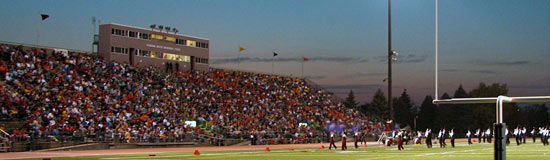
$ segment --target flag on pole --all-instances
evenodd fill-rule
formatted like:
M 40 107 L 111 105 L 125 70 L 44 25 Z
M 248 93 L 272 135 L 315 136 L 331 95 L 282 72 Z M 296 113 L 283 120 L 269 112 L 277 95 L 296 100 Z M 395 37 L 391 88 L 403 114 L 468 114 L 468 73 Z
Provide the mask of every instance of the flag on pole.
M 303 56 L 303 60 L 304 62 L 310 60 L 308 58 L 304 57 Z
M 42 21 L 43 21 L 48 18 L 49 18 L 49 15 L 45 14 L 40 14 L 42 19 Z
M 246 50 L 245 49 L 244 47 L 240 46 L 239 47 L 239 52 Z
M 273 57 L 278 56 L 278 53 L 274 52 L 273 53 Z

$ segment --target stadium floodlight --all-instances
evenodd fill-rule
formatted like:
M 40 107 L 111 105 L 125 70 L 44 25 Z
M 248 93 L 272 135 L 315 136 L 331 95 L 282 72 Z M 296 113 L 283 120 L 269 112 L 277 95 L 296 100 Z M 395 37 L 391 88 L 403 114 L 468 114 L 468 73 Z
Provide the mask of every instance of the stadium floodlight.
M 176 28 L 172 28 L 173 33 L 176 34 L 177 34 L 178 30 Z
M 162 31 L 164 28 L 164 26 L 162 25 L 160 25 L 158 26 L 159 32 L 163 32 Z
M 397 60 L 398 52 L 397 52 L 394 50 L 392 50 L 391 54 L 392 52 L 392 60 L 396 61 Z

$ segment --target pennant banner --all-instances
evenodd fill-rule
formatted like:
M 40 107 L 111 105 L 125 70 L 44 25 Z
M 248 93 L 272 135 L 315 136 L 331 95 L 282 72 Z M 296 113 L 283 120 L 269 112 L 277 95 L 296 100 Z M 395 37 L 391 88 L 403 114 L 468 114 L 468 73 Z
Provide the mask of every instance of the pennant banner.
M 43 21 L 48 18 L 49 18 L 49 15 L 45 14 L 41 14 L 42 21 Z

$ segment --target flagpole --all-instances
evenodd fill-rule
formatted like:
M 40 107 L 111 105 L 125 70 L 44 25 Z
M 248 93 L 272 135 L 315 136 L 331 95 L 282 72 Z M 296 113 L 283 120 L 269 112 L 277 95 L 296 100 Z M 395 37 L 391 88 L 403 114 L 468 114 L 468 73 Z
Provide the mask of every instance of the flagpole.
M 273 53 L 272 58 L 272 75 L 274 75 L 274 61 L 275 53 L 273 49 L 272 51 L 272 55 Z
M 41 45 L 40 44 L 40 28 L 41 18 L 40 18 L 37 25 L 37 46 Z M 40 13 L 37 14 L 40 16 Z
M 239 70 L 240 66 L 240 51 L 241 53 L 240 49 L 241 47 L 239 44 L 239 51 L 237 53 L 237 70 Z
M 302 58 L 302 66 L 301 70 L 302 74 L 302 78 L 304 78 L 304 55 Z

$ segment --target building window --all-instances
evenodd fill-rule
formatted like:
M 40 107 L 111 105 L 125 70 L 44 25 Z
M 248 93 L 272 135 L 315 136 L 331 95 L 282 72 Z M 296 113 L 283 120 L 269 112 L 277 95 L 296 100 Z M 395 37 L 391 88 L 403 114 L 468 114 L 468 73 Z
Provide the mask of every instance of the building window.
M 196 42 L 191 40 L 187 40 L 187 46 L 195 47 L 196 46 Z
M 151 34 L 151 38 L 153 39 L 162 40 L 165 38 L 161 35 L 155 34 Z
M 195 62 L 203 64 L 208 64 L 208 59 L 206 58 L 195 57 Z
M 176 38 L 174 37 L 170 37 L 166 36 L 165 39 L 166 41 L 175 42 L 176 42 Z
M 125 36 L 127 34 L 125 34 L 127 31 L 119 29 L 112 28 L 114 29 L 112 29 L 112 34 L 121 36 Z
M 151 51 L 143 50 L 138 49 L 136 53 L 137 56 L 150 57 L 151 57 Z
M 165 59 L 177 61 L 190 62 L 190 56 L 182 55 L 175 54 L 169 53 L 164 53 L 164 55 L 163 59 Z
M 186 45 L 186 40 L 182 39 L 176 39 L 176 44 L 182 45 Z
M 139 38 L 141 39 L 145 39 L 149 40 L 150 39 L 149 34 L 143 33 L 139 33 Z
M 162 53 L 158 52 L 151 52 L 151 57 L 154 58 L 162 58 Z
M 128 50 L 127 48 L 119 47 L 112 46 L 111 48 L 111 52 L 124 54 L 128 54 Z
M 204 48 L 208 48 L 208 43 L 202 42 L 196 42 L 194 47 Z
M 136 38 L 137 36 L 136 32 L 132 31 L 129 31 L 129 37 L 131 37 Z

